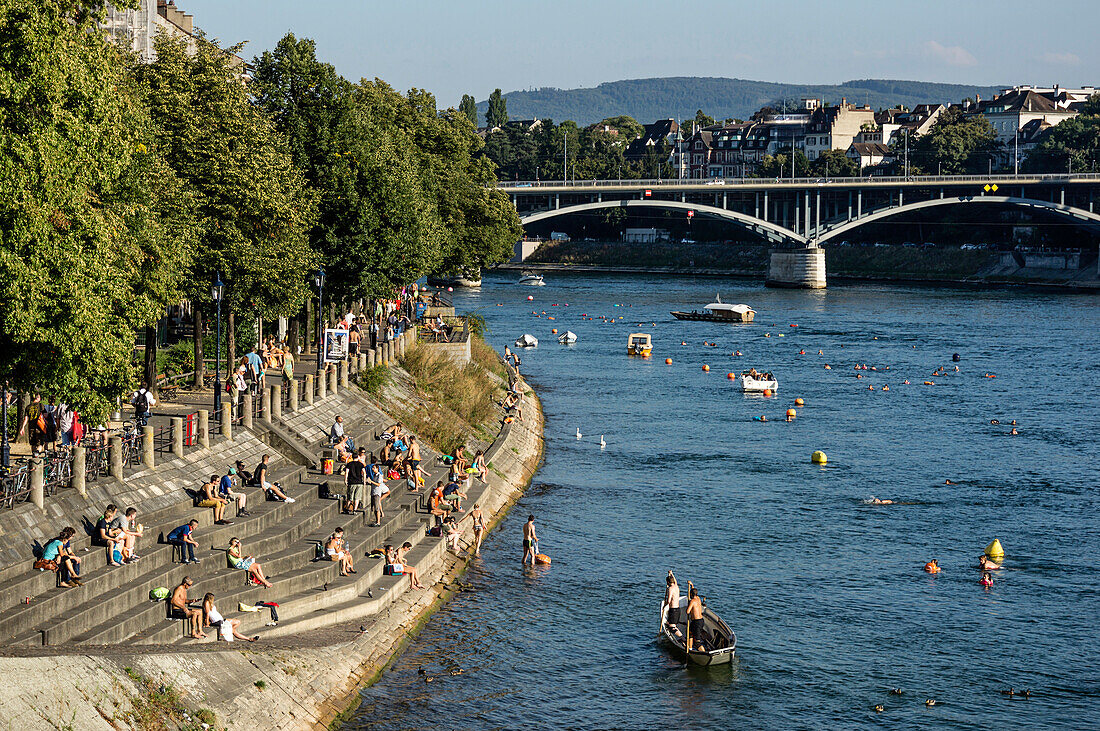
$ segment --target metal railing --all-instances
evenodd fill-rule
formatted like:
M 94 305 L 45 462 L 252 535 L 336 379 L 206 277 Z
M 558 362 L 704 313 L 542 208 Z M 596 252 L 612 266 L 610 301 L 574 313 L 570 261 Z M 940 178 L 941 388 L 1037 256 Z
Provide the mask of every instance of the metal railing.
M 30 497 L 30 463 L 24 463 L 7 474 L 0 476 L 0 500 L 4 508 L 9 509 L 14 508 L 18 503 L 28 501 Z
M 823 185 L 882 184 L 890 185 L 899 183 L 924 184 L 1012 183 L 1017 184 L 1052 182 L 1090 182 L 1100 180 L 1100 173 L 1054 173 L 1009 175 L 934 175 L 835 177 L 767 178 L 737 177 L 733 178 L 649 179 L 628 179 L 556 181 L 501 181 L 497 183 L 497 189 L 513 191 L 518 189 L 541 188 L 572 190 L 590 188 L 674 188 L 697 187 L 703 189 L 713 186 L 758 187 Z
M 154 453 L 171 453 L 173 449 L 172 427 L 166 426 L 154 428 L 153 437 L 153 447 Z
M 464 343 L 469 337 L 469 327 L 466 316 L 441 316 L 444 326 L 441 331 L 432 328 L 439 318 L 430 318 L 427 323 L 421 324 L 417 327 L 417 337 L 420 342 L 437 343 Z

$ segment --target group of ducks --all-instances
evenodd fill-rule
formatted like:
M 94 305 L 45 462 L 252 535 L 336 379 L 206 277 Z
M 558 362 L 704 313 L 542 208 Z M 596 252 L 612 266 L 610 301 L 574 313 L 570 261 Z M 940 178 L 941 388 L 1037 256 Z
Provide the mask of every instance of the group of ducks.
M 1031 697 L 1031 691 L 1027 690 L 1017 691 L 1013 688 L 1001 691 L 1002 695 L 1019 697 L 1027 699 Z M 939 702 L 932 698 L 929 698 L 924 701 L 925 706 L 931 707 L 937 705 Z M 885 711 L 885 704 L 876 704 L 872 709 L 878 713 Z M 894 688 L 889 691 L 890 695 L 895 695 L 899 696 L 903 694 L 902 688 Z

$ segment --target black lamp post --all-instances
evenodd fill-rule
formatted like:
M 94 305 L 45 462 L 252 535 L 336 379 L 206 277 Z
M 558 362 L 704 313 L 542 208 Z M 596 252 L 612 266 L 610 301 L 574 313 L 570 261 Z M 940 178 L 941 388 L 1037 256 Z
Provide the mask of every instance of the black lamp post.
M 2 417 L 3 421 L 2 444 L 0 448 L 0 467 L 2 467 L 4 474 L 7 474 L 10 464 L 10 448 L 8 434 L 8 384 L 5 380 L 3 387 Z
M 324 331 L 323 308 L 323 289 L 325 278 L 325 273 L 323 267 L 320 267 L 314 276 L 314 283 L 318 290 L 318 336 L 319 340 L 317 362 L 317 374 L 321 373 L 323 365 Z
M 224 291 L 224 284 L 220 279 L 220 273 L 216 272 L 214 280 L 211 286 L 211 293 L 213 301 L 216 303 L 217 311 L 216 363 L 215 368 L 214 400 L 215 418 L 219 418 L 221 401 L 220 395 L 221 391 L 220 376 L 221 352 L 221 307 Z

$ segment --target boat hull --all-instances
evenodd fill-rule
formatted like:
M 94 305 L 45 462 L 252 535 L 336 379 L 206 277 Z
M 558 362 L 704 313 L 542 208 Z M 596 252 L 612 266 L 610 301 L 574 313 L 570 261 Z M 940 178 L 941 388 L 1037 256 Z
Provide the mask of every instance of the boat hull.
M 652 347 L 645 347 L 639 348 L 632 346 L 628 346 L 628 354 L 634 356 L 649 357 L 652 352 Z
M 771 380 L 755 379 L 751 377 L 742 375 L 740 381 L 742 391 L 746 393 L 761 393 L 767 390 L 773 392 L 777 392 L 777 381 L 773 379 Z
M 724 316 L 719 316 L 707 313 L 675 311 L 670 312 L 676 319 L 691 321 L 700 321 L 717 322 L 738 324 L 749 323 L 753 321 L 753 312 L 747 312 L 744 316 L 736 315 L 732 317 Z
M 681 598 L 681 607 L 675 610 L 678 622 L 667 622 L 668 608 L 662 603 L 659 637 L 677 658 L 698 666 L 728 665 L 734 660 L 736 649 L 736 635 L 720 617 L 708 608 L 704 608 L 703 618 L 705 631 L 713 635 L 722 635 L 728 638 L 728 647 L 707 651 L 686 648 L 684 636 L 687 628 L 684 615 L 687 598 Z

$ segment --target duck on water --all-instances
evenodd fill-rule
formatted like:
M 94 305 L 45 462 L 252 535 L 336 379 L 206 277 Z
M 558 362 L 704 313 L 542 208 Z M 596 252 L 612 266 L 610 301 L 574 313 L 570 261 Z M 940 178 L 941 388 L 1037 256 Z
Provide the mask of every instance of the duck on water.
M 736 635 L 720 617 L 707 607 L 694 586 L 688 581 L 688 596 L 681 597 L 677 581 L 671 569 L 666 579 L 666 593 L 661 606 L 659 637 L 669 645 L 676 656 L 697 665 L 706 666 L 732 663 L 736 647 Z

